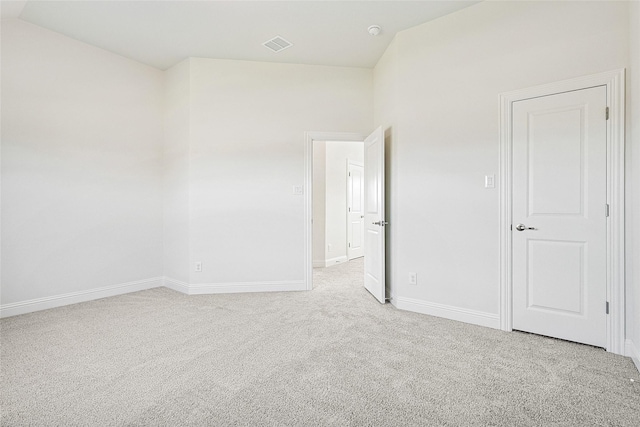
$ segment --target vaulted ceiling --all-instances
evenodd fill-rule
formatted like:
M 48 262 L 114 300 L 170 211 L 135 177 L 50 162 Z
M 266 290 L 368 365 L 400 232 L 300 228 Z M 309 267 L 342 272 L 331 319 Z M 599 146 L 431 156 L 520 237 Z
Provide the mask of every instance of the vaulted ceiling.
M 374 66 L 397 32 L 470 6 L 478 1 L 243 1 L 30 1 L 2 2 L 3 17 L 12 16 L 160 69 L 166 69 L 187 57 L 198 57 L 370 68 Z M 291 48 L 275 53 L 266 48 L 261 44 L 277 35 L 294 44 Z M 378 36 L 371 36 L 367 30 L 373 23 L 383 28 Z

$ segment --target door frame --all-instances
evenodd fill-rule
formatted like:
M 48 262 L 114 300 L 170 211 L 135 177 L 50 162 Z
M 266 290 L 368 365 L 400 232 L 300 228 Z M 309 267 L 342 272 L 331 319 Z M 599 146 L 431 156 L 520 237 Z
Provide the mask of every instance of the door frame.
M 313 272 L 313 262 L 312 258 L 313 240 L 313 141 L 342 141 L 363 142 L 367 136 L 359 133 L 333 132 L 323 132 L 309 131 L 305 132 L 304 153 L 304 232 L 304 289 L 309 290 L 313 290 L 313 284 L 312 280 Z
M 599 86 L 607 86 L 607 104 L 609 111 L 606 134 L 607 142 L 607 202 L 611 208 L 607 223 L 606 252 L 606 293 L 610 308 L 606 328 L 606 351 L 624 355 L 625 335 L 625 251 L 624 227 L 625 209 L 624 203 L 625 146 L 625 69 L 611 71 L 508 92 L 500 95 L 500 195 L 500 328 L 505 331 L 512 330 L 512 177 L 512 104 L 518 101 Z

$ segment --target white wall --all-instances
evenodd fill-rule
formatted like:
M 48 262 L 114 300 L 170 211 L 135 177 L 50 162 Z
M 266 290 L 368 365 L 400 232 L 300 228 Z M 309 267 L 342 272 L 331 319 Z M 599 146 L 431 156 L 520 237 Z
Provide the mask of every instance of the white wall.
M 186 59 L 165 72 L 164 101 L 165 105 L 164 114 L 163 175 L 164 254 L 163 258 L 164 276 L 171 280 L 185 283 L 189 281 L 189 168 L 190 104 L 190 60 Z
M 628 66 L 628 4 L 614 2 L 483 2 L 463 10 L 397 34 L 393 52 L 378 65 L 374 74 L 384 82 L 375 84 L 376 122 L 393 124 L 393 169 L 390 176 L 395 192 L 390 228 L 393 238 L 393 292 L 408 308 L 499 328 L 499 190 L 484 188 L 484 175 L 499 173 L 499 93 Z M 418 272 L 418 286 L 409 286 L 407 281 L 408 272 Z
M 363 163 L 364 159 L 364 144 L 359 142 L 345 142 L 331 141 L 326 144 L 326 232 L 325 246 L 326 250 L 325 260 L 332 264 L 347 261 L 347 160 Z M 331 250 L 328 249 L 331 244 Z
M 73 293 L 75 300 L 99 288 L 130 284 L 114 292 L 156 285 L 162 269 L 162 239 L 160 147 L 162 136 L 162 72 L 27 23 L 12 19 L 2 21 L 2 254 L 1 301 L 3 308 L 37 299 Z M 36 303 L 30 308 L 44 308 Z
M 640 369 L 640 2 L 631 2 L 630 7 L 629 20 L 630 28 L 630 41 L 629 52 L 631 65 L 627 75 L 627 90 L 628 102 L 626 151 L 627 169 L 627 197 L 626 201 L 627 205 L 626 227 L 627 235 L 626 245 L 627 291 L 627 355 L 633 357 L 637 367 Z
M 304 182 L 304 132 L 309 131 L 368 133 L 372 128 L 372 70 L 363 69 L 191 58 L 190 63 L 190 170 L 189 174 L 190 220 L 189 234 L 190 268 L 189 283 L 198 285 L 198 291 L 217 292 L 302 288 L 304 275 L 303 197 L 293 194 L 293 186 Z M 202 262 L 203 270 L 200 274 L 193 271 L 194 262 Z

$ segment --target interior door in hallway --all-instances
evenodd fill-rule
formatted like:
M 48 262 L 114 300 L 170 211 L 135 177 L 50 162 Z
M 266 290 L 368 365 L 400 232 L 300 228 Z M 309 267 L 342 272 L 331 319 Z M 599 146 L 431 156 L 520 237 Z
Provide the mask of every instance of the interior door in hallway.
M 348 172 L 347 181 L 348 210 L 347 215 L 347 251 L 348 259 L 350 260 L 364 256 L 364 168 L 363 164 L 352 160 L 348 160 L 347 165 Z
M 606 203 L 606 86 L 601 86 L 513 102 L 513 128 L 512 261 L 513 329 L 604 347 L 606 342 L 606 225 L 608 210 Z
M 364 276 L 365 288 L 381 303 L 385 303 L 385 218 L 384 145 L 384 133 L 380 127 L 364 140 L 364 172 L 365 180 L 364 184 L 365 190 L 364 202 L 365 210 L 364 214 L 365 230 L 365 269 Z

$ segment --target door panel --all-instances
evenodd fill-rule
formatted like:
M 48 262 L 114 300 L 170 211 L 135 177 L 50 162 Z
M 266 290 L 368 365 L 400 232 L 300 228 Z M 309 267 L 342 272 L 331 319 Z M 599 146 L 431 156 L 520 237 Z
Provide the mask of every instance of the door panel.
M 569 313 L 584 315 L 585 280 L 586 272 L 585 256 L 586 242 L 573 242 L 551 241 L 528 239 L 528 259 L 529 269 L 527 279 L 527 308 L 557 312 Z
M 347 230 L 348 237 L 347 254 L 349 260 L 364 256 L 364 194 L 364 166 L 357 162 L 349 160 L 347 165 L 348 171 L 348 186 L 347 193 L 348 197 Z
M 381 303 L 385 303 L 385 235 L 384 228 L 385 224 L 384 209 L 384 134 L 381 128 L 377 128 L 365 141 L 365 163 L 364 167 L 365 181 L 365 246 L 365 288 Z
M 606 88 L 604 86 L 513 102 L 513 228 L 512 232 L 513 262 L 513 328 L 540 334 L 603 347 L 606 343 L 606 220 L 605 212 L 606 196 Z M 516 228 L 521 223 L 525 229 L 520 231 Z
M 584 106 L 571 106 L 566 109 L 535 112 L 530 112 L 528 127 L 530 132 L 528 136 L 529 142 L 530 167 L 528 180 L 530 197 L 529 210 L 529 215 L 560 215 L 564 214 L 573 215 L 581 215 L 583 211 L 583 167 L 586 162 L 585 138 L 582 132 L 584 113 Z

